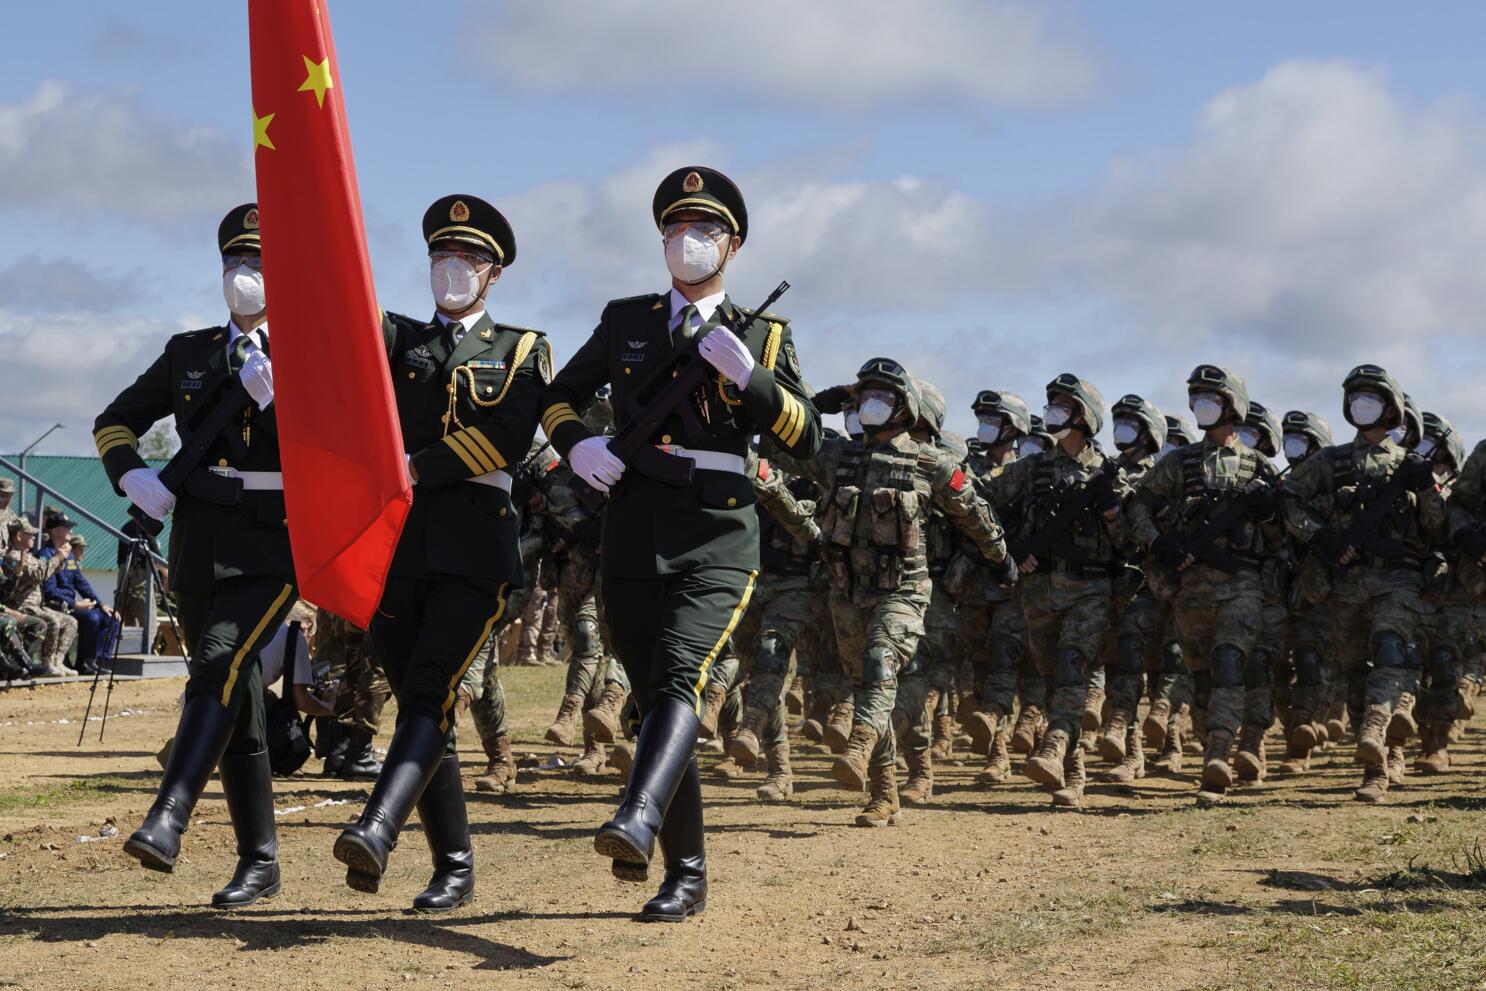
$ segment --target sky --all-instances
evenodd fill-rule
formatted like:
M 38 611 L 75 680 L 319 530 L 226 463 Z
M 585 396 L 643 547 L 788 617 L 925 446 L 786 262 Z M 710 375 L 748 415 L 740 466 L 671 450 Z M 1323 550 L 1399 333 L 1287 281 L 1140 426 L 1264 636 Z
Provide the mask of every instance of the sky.
M 1074 371 L 1113 400 L 1133 392 L 1185 413 L 1185 377 L 1198 362 L 1225 364 L 1245 377 L 1253 398 L 1279 411 L 1304 407 L 1342 425 L 1340 380 L 1359 362 L 1384 364 L 1421 405 L 1454 420 L 1469 446 L 1486 434 L 1486 296 L 1486 73 L 1479 55 L 1486 5 L 1459 3 L 1024 3 L 993 0 L 763 0 L 705 5 L 658 0 L 624 3 L 329 0 L 379 302 L 389 310 L 431 316 L 421 213 L 438 196 L 461 191 L 491 200 L 511 219 L 520 251 L 489 301 L 495 320 L 546 330 L 560 365 L 590 333 L 606 299 L 664 290 L 669 282 L 649 203 L 658 180 L 680 165 L 710 164 L 736 179 L 749 205 L 751 235 L 728 274 L 729 293 L 751 306 L 783 278 L 794 286 L 775 309 L 788 315 L 806 377 L 816 389 L 850 380 L 867 357 L 894 356 L 947 395 L 952 431 L 973 432 L 970 399 L 984 387 L 1020 393 L 1037 409 L 1053 376 Z M 169 334 L 226 322 L 214 236 L 222 214 L 254 196 L 246 1 L 75 2 L 8 10 L 0 74 L 0 451 L 15 452 L 58 421 L 41 453 L 89 454 L 95 414 L 155 358 Z

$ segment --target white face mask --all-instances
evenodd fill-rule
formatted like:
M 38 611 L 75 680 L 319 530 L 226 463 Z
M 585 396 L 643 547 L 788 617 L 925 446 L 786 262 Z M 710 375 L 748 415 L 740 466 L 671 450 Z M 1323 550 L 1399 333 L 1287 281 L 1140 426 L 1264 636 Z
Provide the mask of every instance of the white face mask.
M 441 309 L 452 312 L 460 312 L 472 306 L 480 294 L 480 277 L 476 267 L 464 259 L 456 257 L 439 258 L 432 263 L 430 270 L 430 285 L 437 306 Z
M 1060 404 L 1050 404 L 1044 408 L 1044 421 L 1046 425 L 1052 432 L 1068 423 L 1073 416 L 1073 412 L 1067 407 Z
M 692 230 L 687 230 L 665 242 L 665 254 L 667 266 L 673 277 L 684 284 L 691 285 L 704 282 L 721 270 L 723 251 L 728 242 L 719 243 Z
M 1135 444 L 1140 439 L 1140 428 L 1138 424 L 1130 420 L 1123 419 L 1116 421 L 1113 431 L 1113 437 L 1116 447 L 1122 450 Z
M 1376 425 L 1381 419 L 1386 408 L 1384 401 L 1378 396 L 1368 393 L 1357 393 L 1350 397 L 1348 403 L 1349 418 L 1354 425 L 1362 429 Z
M 990 417 L 980 420 L 977 432 L 977 439 L 986 444 L 993 445 L 999 440 L 1002 428 L 999 418 Z
M 864 433 L 858 412 L 854 409 L 847 409 L 844 413 L 845 425 L 846 431 L 849 436 L 857 436 Z
M 1242 426 L 1236 429 L 1236 433 L 1240 441 L 1246 446 L 1257 451 L 1261 440 L 1259 431 L 1255 428 L 1247 426 Z
M 1429 436 L 1424 436 L 1414 450 L 1422 457 L 1429 458 L 1434 452 L 1437 446 L 1434 438 Z
M 235 315 L 246 317 L 256 316 L 264 310 L 266 306 L 263 277 L 263 273 L 240 264 L 223 273 L 223 296 L 229 311 Z
M 889 422 L 895 411 L 894 405 L 875 396 L 864 400 L 858 413 L 861 426 L 868 428 L 879 427 Z
M 1192 397 L 1190 404 L 1190 408 L 1193 413 L 1199 427 L 1205 429 L 1216 425 L 1222 417 L 1225 409 L 1223 401 L 1219 398 L 1210 394 L 1199 394 Z
M 1303 435 L 1295 434 L 1289 434 L 1284 437 L 1283 446 L 1285 457 L 1292 462 L 1302 459 L 1309 453 L 1309 439 Z
M 1025 437 L 1018 442 L 1017 451 L 1019 457 L 1026 457 L 1046 450 L 1045 443 L 1041 438 L 1035 437 Z

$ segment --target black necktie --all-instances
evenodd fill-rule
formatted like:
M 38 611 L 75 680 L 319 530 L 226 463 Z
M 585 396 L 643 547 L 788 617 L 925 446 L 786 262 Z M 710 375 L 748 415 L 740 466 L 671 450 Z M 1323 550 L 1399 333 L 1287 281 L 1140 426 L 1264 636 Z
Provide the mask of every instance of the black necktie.
M 679 321 L 673 331 L 673 343 L 675 347 L 683 347 L 695 333 L 692 324 L 692 318 L 700 313 L 694 304 L 688 304 L 680 311 Z
M 252 346 L 252 339 L 246 335 L 241 335 L 233 344 L 229 357 L 229 369 L 231 373 L 237 374 L 245 363 L 247 353 Z
M 462 339 L 466 330 L 460 321 L 451 321 L 447 327 L 453 347 L 457 347 Z

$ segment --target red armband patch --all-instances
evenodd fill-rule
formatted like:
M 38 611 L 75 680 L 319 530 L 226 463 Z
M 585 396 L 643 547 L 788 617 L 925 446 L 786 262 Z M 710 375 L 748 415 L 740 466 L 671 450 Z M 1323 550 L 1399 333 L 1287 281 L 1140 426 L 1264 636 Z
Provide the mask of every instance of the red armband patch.
M 758 478 L 762 481 L 768 481 L 771 474 L 771 470 L 768 462 L 764 459 L 760 459 L 758 469 Z
M 956 468 L 950 480 L 950 488 L 957 492 L 962 491 L 965 485 L 966 479 L 964 471 L 960 468 Z
M 561 458 L 554 457 L 545 467 L 544 471 L 551 471 L 559 465 Z

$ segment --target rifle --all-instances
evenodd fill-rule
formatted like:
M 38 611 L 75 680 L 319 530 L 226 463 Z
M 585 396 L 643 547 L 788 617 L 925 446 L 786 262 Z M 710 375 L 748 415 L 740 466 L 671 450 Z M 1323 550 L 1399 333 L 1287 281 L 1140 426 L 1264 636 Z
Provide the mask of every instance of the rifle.
M 700 436 L 710 418 L 704 392 L 716 371 L 697 352 L 702 335 L 696 335 L 667 362 L 659 366 L 626 401 L 624 425 L 608 442 L 609 452 L 630 468 L 654 480 L 671 485 L 686 485 L 692 481 L 694 470 L 694 460 L 669 453 L 655 446 L 652 439 L 673 414 L 681 418 L 684 437 L 688 440 Z M 575 475 L 569 484 L 579 499 L 592 512 L 601 513 L 607 501 L 606 495 Z M 733 333 L 742 340 L 757 317 L 772 306 L 791 286 L 784 280 L 767 298 Z
M 1383 537 L 1376 532 L 1383 519 L 1393 511 L 1399 498 L 1404 492 L 1406 482 L 1404 469 L 1410 463 L 1406 457 L 1391 473 L 1387 481 L 1372 489 L 1371 496 L 1341 535 L 1342 547 L 1353 547 L 1360 554 L 1366 552 L 1387 560 L 1394 560 L 1407 556 L 1409 549 L 1401 539 Z
M 1235 555 L 1218 547 L 1216 541 L 1236 528 L 1250 512 L 1252 498 L 1261 489 L 1277 488 L 1279 480 L 1291 470 L 1289 465 L 1277 475 L 1273 483 L 1263 482 L 1258 488 L 1251 486 L 1230 500 L 1218 514 L 1210 518 L 1200 531 L 1192 538 L 1183 542 L 1187 552 L 1198 561 L 1230 574 L 1235 574 L 1243 562 Z
M 1030 556 L 1037 557 L 1055 548 L 1058 554 L 1076 563 L 1085 564 L 1092 562 L 1091 556 L 1065 539 L 1078 519 L 1090 508 L 1095 496 L 1092 477 L 1079 488 L 1060 499 L 1046 525 L 1023 539 L 1008 541 L 1008 554 L 1018 563 Z M 1119 470 L 1116 461 L 1106 458 L 1098 473 L 1113 478 Z
M 247 405 L 253 401 L 240 379 L 234 377 L 227 385 L 215 406 L 201 418 L 191 436 L 159 472 L 159 480 L 170 491 L 179 495 L 184 488 L 189 477 L 197 468 L 209 447 Z M 154 519 L 132 504 L 128 514 L 138 522 L 148 536 L 155 537 L 163 530 L 163 522 Z M 237 495 L 241 495 L 241 480 L 223 477 L 221 481 L 225 486 L 235 483 Z

